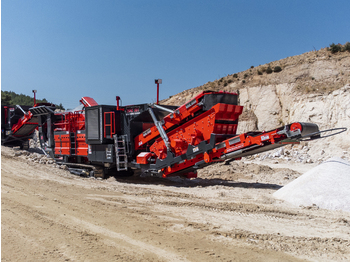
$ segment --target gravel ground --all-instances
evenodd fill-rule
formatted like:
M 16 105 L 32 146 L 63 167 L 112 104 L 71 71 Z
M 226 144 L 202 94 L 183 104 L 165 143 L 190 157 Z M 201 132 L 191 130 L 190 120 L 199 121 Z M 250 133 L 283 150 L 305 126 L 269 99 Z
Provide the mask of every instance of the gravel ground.
M 228 165 L 220 164 L 201 170 L 197 179 L 134 177 L 102 180 L 78 177 L 59 167 L 48 158 L 40 154 L 3 147 L 1 151 L 2 239 L 2 261 L 188 261 L 350 261 L 350 213 L 342 211 L 330 211 L 313 206 L 295 207 L 283 201 L 275 199 L 272 194 L 285 185 L 316 165 L 316 163 L 298 163 L 282 159 L 277 165 L 274 159 L 266 159 L 264 166 L 259 160 L 236 161 Z

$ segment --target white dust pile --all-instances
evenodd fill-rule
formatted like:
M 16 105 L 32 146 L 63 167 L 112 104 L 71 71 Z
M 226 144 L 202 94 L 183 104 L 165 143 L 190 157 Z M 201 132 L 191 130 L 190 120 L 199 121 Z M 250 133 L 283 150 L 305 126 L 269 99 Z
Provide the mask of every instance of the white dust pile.
M 350 163 L 340 158 L 331 158 L 312 169 L 307 172 L 292 182 L 288 184 L 274 193 L 273 196 L 278 199 L 284 200 L 296 206 L 311 206 L 315 205 L 323 209 L 336 210 L 341 210 L 350 212 Z

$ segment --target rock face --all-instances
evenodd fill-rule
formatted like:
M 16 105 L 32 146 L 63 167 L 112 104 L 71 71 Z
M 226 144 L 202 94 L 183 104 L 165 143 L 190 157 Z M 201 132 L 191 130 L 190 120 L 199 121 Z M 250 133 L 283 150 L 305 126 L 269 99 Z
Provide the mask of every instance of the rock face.
M 247 110 L 252 110 L 256 116 L 256 125 L 259 130 L 266 130 L 273 129 L 279 125 L 297 121 L 304 122 L 312 122 L 318 124 L 321 129 L 344 126 L 350 126 L 350 83 L 343 87 L 328 94 L 321 95 L 317 94 L 313 94 L 298 96 L 293 90 L 293 84 L 280 84 L 278 85 L 273 85 L 240 89 L 240 104 L 244 106 Z M 238 132 L 244 132 L 248 131 L 243 120 L 240 124 Z M 246 125 L 251 127 L 251 124 Z
M 283 121 L 281 115 L 283 108 L 280 97 L 277 90 L 281 85 L 277 86 L 273 85 L 267 86 L 253 87 L 247 88 L 243 88 L 239 90 L 239 104 L 244 106 L 244 111 L 252 111 L 256 117 L 255 119 L 241 119 L 238 126 L 238 133 L 244 133 L 242 132 L 252 131 L 252 128 L 255 127 L 259 130 L 268 130 L 280 126 Z
M 266 86 L 246 88 L 240 90 L 240 104 L 246 107 L 246 111 L 250 107 L 257 119 L 251 118 L 247 120 L 241 119 L 238 126 L 238 134 L 252 130 L 255 126 L 259 130 L 270 130 L 288 123 L 297 122 L 309 122 L 317 124 L 321 130 L 343 127 L 348 127 L 347 132 L 331 137 L 322 140 L 310 142 L 312 145 L 309 153 L 314 161 L 320 158 L 325 159 L 333 156 L 342 157 L 349 160 L 348 150 L 350 152 L 350 84 L 347 84 L 341 88 L 326 94 L 305 94 L 301 96 L 294 91 L 293 84 L 279 84 Z

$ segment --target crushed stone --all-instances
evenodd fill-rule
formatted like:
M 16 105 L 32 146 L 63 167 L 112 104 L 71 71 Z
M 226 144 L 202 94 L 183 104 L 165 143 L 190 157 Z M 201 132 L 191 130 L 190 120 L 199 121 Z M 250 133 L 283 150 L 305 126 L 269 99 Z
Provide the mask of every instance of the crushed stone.
M 308 206 L 321 208 L 331 210 L 341 210 L 350 212 L 350 163 L 342 158 L 335 157 L 326 161 L 315 167 L 280 189 L 273 194 L 274 197 L 288 202 L 293 205 L 298 206 L 308 207 Z

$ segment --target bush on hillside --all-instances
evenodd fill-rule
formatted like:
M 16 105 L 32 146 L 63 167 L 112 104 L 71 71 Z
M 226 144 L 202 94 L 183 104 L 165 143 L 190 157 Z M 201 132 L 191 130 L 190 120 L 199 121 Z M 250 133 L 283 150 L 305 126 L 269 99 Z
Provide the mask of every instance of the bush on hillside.
M 271 67 L 268 67 L 266 70 L 267 75 L 268 74 L 271 74 L 273 71 Z
M 350 42 L 346 42 L 343 48 L 344 51 L 346 51 L 350 52 Z
M 337 44 L 332 43 L 329 48 L 329 49 L 333 54 L 341 51 L 341 46 L 339 45 L 335 45 Z
M 283 69 L 279 66 L 275 66 L 274 68 L 274 72 L 281 72 L 282 70 Z

